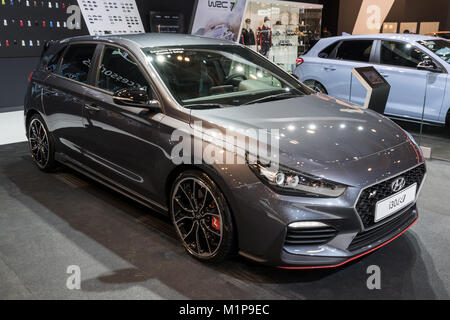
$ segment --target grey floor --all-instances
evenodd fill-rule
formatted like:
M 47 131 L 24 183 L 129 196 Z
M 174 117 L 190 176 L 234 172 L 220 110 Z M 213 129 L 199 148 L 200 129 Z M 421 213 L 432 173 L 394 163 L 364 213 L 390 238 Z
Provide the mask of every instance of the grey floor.
M 0 299 L 216 299 L 448 299 L 450 290 L 450 199 L 448 191 L 450 183 L 450 163 L 434 161 L 428 162 L 429 174 L 419 203 L 421 219 L 411 230 L 382 249 L 338 269 L 305 271 L 282 270 L 260 266 L 238 257 L 219 266 L 204 265 L 188 257 L 180 246 L 167 219 L 103 187 L 68 170 L 52 174 L 45 174 L 36 169 L 28 156 L 25 143 L 0 146 Z M 381 290 L 367 290 L 367 268 L 370 264 L 381 267 Z M 66 286 L 69 265 L 78 265 L 81 271 L 81 290 L 69 290 Z

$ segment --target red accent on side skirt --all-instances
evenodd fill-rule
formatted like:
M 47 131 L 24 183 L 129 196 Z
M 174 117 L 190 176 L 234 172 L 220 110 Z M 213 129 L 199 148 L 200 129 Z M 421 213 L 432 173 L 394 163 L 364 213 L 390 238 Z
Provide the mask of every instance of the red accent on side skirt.
M 418 221 L 417 217 L 416 220 L 402 232 L 393 238 L 387 241 L 379 246 L 361 254 L 357 256 L 351 258 L 343 262 L 336 265 L 326 266 L 322 266 L 302 267 L 285 267 L 279 266 L 276 268 L 285 269 L 291 269 L 289 270 L 296 269 L 317 269 L 330 268 L 334 268 L 339 267 L 349 262 L 359 258 L 379 249 L 391 242 L 403 234 L 410 228 Z

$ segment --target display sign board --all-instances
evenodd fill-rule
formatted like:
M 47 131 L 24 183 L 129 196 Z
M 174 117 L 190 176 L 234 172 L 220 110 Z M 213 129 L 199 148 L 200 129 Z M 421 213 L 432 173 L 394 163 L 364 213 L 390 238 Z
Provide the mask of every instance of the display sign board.
M 404 22 L 400 23 L 400 28 L 399 33 L 405 33 L 405 31 L 408 31 L 410 33 L 417 33 L 417 22 Z
M 367 93 L 364 105 L 364 107 L 371 109 L 379 113 L 383 114 L 386 106 L 390 91 L 390 85 L 378 71 L 373 67 L 363 67 L 359 68 L 353 68 L 352 73 L 360 82 L 367 90 Z
M 439 30 L 439 28 L 440 22 L 421 22 L 420 25 L 420 34 L 424 34 L 438 32 Z
M 382 32 L 385 33 L 397 33 L 398 25 L 398 23 L 396 22 L 385 22 L 383 25 Z
M 44 43 L 51 40 L 58 40 L 70 37 L 88 34 L 86 26 L 82 18 L 81 12 L 76 0 L 53 1 L 31 0 L 0 0 L 0 57 L 31 57 L 40 56 Z
M 140 15 L 139 14 L 135 0 L 77 0 L 80 7 L 88 29 L 91 35 L 131 34 L 136 33 L 143 33 L 145 32 Z
M 212 0 L 198 0 L 193 23 L 191 30 L 191 34 L 214 38 L 226 39 L 233 41 L 238 41 L 242 21 L 246 6 L 247 0 L 232 0 L 228 1 Z
M 184 15 L 180 13 L 170 12 L 162 12 L 150 11 L 150 31 L 157 33 L 184 33 Z
M 378 0 L 361 0 L 361 5 L 358 16 L 353 29 L 353 34 L 374 34 L 379 33 L 382 26 L 385 20 L 395 1 L 396 0 L 386 0 L 382 1 Z

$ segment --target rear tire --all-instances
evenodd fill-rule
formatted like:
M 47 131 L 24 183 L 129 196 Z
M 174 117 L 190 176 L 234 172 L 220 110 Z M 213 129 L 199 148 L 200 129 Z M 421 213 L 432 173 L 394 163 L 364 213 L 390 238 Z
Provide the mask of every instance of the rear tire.
M 46 125 L 42 117 L 38 114 L 34 114 L 30 119 L 28 123 L 27 134 L 28 132 L 28 142 L 31 155 L 35 163 L 39 169 L 45 172 L 50 172 L 54 171 L 57 167 L 57 163 L 55 159 L 55 152 L 53 138 Z
M 180 174 L 175 181 L 172 188 L 170 198 L 170 213 L 171 219 L 179 237 L 188 254 L 202 261 L 219 262 L 234 255 L 235 233 L 230 209 L 223 194 L 212 180 L 205 173 L 195 170 L 188 170 Z
M 328 94 L 327 90 L 325 88 L 320 82 L 313 80 L 306 80 L 305 79 L 304 84 L 313 90 L 320 93 L 327 94 Z
M 447 113 L 446 119 L 446 123 L 445 125 L 449 132 L 450 130 L 450 108 Z

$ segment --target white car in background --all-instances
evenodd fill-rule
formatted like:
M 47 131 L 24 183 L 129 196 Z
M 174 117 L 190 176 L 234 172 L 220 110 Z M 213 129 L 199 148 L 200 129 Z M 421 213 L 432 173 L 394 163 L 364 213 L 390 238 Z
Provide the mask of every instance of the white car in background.
M 450 125 L 450 81 L 449 77 L 450 67 L 450 42 L 444 39 L 421 35 L 403 34 L 378 34 L 374 35 L 341 36 L 321 39 L 309 52 L 297 59 L 297 66 L 294 73 L 302 82 L 314 89 L 332 96 L 359 104 L 363 104 L 365 99 L 366 91 L 356 78 L 352 76 L 351 70 L 356 67 L 373 66 L 384 76 L 391 86 L 391 90 L 385 112 L 390 117 L 419 121 L 423 118 L 427 122 Z

